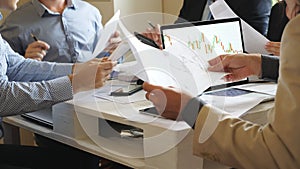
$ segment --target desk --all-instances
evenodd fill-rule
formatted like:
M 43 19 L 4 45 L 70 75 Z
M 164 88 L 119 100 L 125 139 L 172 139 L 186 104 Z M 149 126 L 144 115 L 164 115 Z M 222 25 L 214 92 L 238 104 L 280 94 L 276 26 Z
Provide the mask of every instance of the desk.
M 165 169 L 186 168 L 187 165 L 190 168 L 201 168 L 202 164 L 202 159 L 192 155 L 192 143 L 193 131 L 189 130 L 184 130 L 180 132 L 173 132 L 167 133 L 170 139 L 168 141 L 172 142 L 174 138 L 178 137 L 183 131 L 186 135 L 183 140 L 167 151 L 156 155 L 143 158 L 141 157 L 132 158 L 129 156 L 123 155 L 124 152 L 118 153 L 107 149 L 114 148 L 119 149 L 119 143 L 123 146 L 127 144 L 128 142 L 117 139 L 115 140 L 103 139 L 106 144 L 98 145 L 89 137 L 82 135 L 79 137 L 75 138 L 54 130 L 49 129 L 31 122 L 19 116 L 15 116 L 13 117 L 8 117 L 4 118 L 4 122 L 7 128 L 17 131 L 17 128 L 22 128 L 60 142 L 82 150 L 117 162 L 133 168 L 161 168 Z M 151 123 L 144 124 L 127 120 L 123 117 L 121 115 L 111 114 L 109 110 L 104 110 L 101 115 L 106 119 L 120 123 L 138 127 L 143 129 L 146 135 L 153 135 L 155 132 L 163 130 L 163 127 L 156 124 L 149 124 Z M 244 118 L 248 120 L 255 121 L 262 124 L 266 122 L 266 114 L 265 112 L 273 107 L 273 102 L 269 102 L 267 103 L 261 104 L 249 111 L 249 113 Z M 96 105 L 92 106 L 91 103 L 76 103 L 76 112 L 86 112 L 83 114 L 92 114 L 99 113 Z M 228 169 L 229 167 L 224 166 L 208 161 L 204 160 L 203 165 L 203 169 Z M 141 147 L 137 141 L 133 153 L 142 153 L 147 154 L 148 149 L 142 146 Z M 58 109 L 61 106 L 69 106 L 73 107 L 74 103 L 70 102 L 58 104 Z M 13 138 L 13 135 L 9 135 L 6 131 L 6 137 L 12 137 L 6 141 L 15 141 L 19 138 Z M 108 102 L 101 102 L 101 105 L 112 104 Z M 140 105 L 134 105 L 138 108 L 146 106 L 142 104 Z M 128 148 L 131 149 L 133 145 L 128 144 Z M 140 144 L 149 144 L 144 142 L 143 142 Z M 112 105 L 110 106 L 115 107 L 116 105 Z M 128 149 L 125 148 L 125 153 Z M 94 102 L 98 104 L 98 101 Z

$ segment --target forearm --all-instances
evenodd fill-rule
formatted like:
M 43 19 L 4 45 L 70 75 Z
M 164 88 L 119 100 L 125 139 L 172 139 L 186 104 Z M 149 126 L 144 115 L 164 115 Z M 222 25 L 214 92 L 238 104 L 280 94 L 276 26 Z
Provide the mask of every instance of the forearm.
M 38 82 L 22 82 L 24 83 L 16 82 L 11 82 L 4 80 L 0 81 L 1 89 L 1 93 L 0 100 L 1 104 L 0 109 L 0 116 L 6 116 L 19 114 L 33 111 L 44 108 L 49 107 L 57 103 L 72 99 L 73 95 L 72 91 L 71 82 L 67 76 L 56 79 L 48 81 Z
M 15 63 L 17 64 L 9 69 L 8 70 L 8 76 L 10 81 L 19 81 L 23 82 L 32 81 L 30 82 L 45 80 L 49 80 L 64 76 L 68 76 L 67 75 L 72 73 L 72 68 L 73 64 L 65 63 L 61 63 L 41 62 L 30 59 L 24 59 L 24 61 L 23 62 Z

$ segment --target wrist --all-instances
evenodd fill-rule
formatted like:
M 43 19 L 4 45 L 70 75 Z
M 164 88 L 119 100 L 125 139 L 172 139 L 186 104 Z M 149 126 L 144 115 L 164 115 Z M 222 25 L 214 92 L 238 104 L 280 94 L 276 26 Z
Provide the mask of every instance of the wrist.
M 69 80 L 70 80 L 73 91 L 74 94 L 78 92 L 77 91 L 73 84 L 73 76 L 75 75 L 71 74 L 69 75 L 68 76 Z
M 75 65 L 77 64 L 73 64 L 72 66 L 72 70 L 71 73 L 74 74 Z
M 199 98 L 197 97 L 190 99 L 189 101 L 181 112 L 181 116 L 182 120 L 186 122 L 187 124 L 193 128 L 196 121 L 199 113 L 201 109 L 206 103 Z
M 255 75 L 260 77 L 261 75 L 261 61 L 262 63 L 261 58 L 261 54 L 253 54 L 253 57 L 250 57 L 251 61 L 250 62 L 252 75 Z

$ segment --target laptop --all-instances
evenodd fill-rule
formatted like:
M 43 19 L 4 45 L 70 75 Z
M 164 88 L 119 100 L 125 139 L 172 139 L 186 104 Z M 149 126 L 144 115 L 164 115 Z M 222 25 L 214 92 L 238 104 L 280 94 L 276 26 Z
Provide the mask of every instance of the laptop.
M 227 54 L 244 53 L 244 45 L 241 22 L 240 18 L 228 18 L 225 19 L 205 21 L 191 22 L 161 26 L 161 32 L 163 48 L 167 48 L 172 45 L 175 41 L 179 41 L 184 44 L 197 53 L 199 57 L 201 57 L 206 60 L 209 60 L 218 56 L 222 54 Z M 250 88 L 245 89 L 237 87 L 248 83 L 248 78 L 246 78 L 241 80 L 233 82 L 227 82 L 221 79 L 210 86 L 210 88 L 201 95 L 212 95 L 217 96 L 232 97 L 236 96 L 239 97 L 243 95 L 249 94 L 253 95 L 253 92 L 258 92 L 260 96 L 263 92 L 251 91 Z M 269 101 L 273 99 L 275 95 L 270 95 L 266 94 L 266 99 L 263 101 Z
M 31 121 L 48 128 L 53 129 L 53 123 L 52 112 L 52 108 L 46 108 L 48 109 L 44 109 L 29 113 L 22 114 L 21 117 L 23 117 Z

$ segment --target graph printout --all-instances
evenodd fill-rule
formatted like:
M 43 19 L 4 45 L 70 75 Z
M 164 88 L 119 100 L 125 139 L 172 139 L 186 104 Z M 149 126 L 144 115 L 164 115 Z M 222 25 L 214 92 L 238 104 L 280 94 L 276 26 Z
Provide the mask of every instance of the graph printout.
M 163 32 L 165 48 L 167 48 L 175 43 L 181 43 L 187 46 L 198 54 L 199 57 L 202 57 L 202 59 L 208 60 L 217 56 L 221 54 L 226 54 L 243 53 L 243 43 L 239 21 L 233 21 L 231 22 L 223 22 L 219 23 L 207 24 L 195 26 L 182 27 L 169 29 L 164 29 Z

